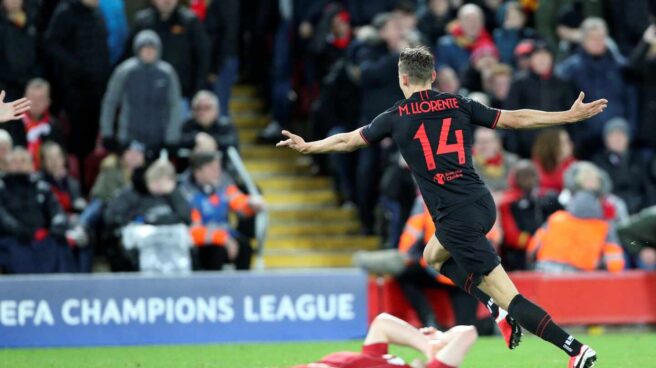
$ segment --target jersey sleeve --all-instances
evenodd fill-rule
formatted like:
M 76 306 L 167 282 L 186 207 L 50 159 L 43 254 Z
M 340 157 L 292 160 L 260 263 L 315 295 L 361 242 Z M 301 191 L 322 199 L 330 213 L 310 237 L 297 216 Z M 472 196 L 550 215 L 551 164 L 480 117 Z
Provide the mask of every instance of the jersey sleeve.
M 372 343 L 374 344 L 363 345 L 362 348 L 362 353 L 367 355 L 376 356 L 382 356 L 389 353 L 388 352 L 389 347 L 387 343 Z
M 501 110 L 489 107 L 485 105 L 473 100 L 465 97 L 463 103 L 467 105 L 469 108 L 471 116 L 471 123 L 477 125 L 493 129 L 496 127 L 498 121 L 500 116 Z
M 384 112 L 376 117 L 371 123 L 365 126 L 360 130 L 360 134 L 367 144 L 375 143 L 381 141 L 382 139 L 391 135 L 392 122 L 392 118 L 390 112 Z

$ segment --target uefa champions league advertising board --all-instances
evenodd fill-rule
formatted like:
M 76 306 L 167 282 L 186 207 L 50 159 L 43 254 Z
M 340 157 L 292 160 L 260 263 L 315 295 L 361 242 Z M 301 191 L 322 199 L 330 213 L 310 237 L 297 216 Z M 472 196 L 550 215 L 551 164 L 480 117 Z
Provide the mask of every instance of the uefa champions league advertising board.
M 367 320 L 366 275 L 359 271 L 325 271 L 311 272 L 228 273 L 224 274 L 203 273 L 184 276 L 98 275 L 61 275 L 0 277 L 0 347 L 83 346 L 159 344 L 214 343 L 307 340 L 361 338 L 365 333 Z

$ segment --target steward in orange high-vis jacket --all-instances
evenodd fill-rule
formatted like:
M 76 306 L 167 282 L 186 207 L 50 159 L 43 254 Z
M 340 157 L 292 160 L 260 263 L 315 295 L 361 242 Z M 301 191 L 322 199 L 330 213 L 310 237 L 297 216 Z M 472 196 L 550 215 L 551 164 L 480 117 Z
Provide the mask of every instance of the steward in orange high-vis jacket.
M 534 258 L 536 270 L 554 273 L 582 271 L 590 271 L 602 269 L 617 273 L 625 268 L 625 261 L 623 249 L 618 243 L 616 232 L 609 221 L 603 220 L 603 209 L 600 199 L 591 192 L 582 191 L 575 194 L 568 204 L 565 211 L 558 211 L 551 215 L 544 226 L 537 231 L 530 244 L 528 250 L 529 257 Z

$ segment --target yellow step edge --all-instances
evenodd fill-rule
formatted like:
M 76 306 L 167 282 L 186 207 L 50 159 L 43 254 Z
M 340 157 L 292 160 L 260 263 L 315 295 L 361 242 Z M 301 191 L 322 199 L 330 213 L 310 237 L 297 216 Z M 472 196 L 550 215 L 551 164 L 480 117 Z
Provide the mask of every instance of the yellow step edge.
M 233 86 L 231 91 L 234 96 L 245 97 L 253 97 L 257 96 L 258 92 L 257 87 L 250 85 L 237 85 Z
M 341 222 L 335 223 L 296 223 L 298 224 L 290 223 L 278 223 L 269 225 L 268 236 L 292 236 L 315 235 L 347 235 L 357 233 L 360 229 L 360 225 L 356 222 L 347 223 Z
M 329 267 L 351 267 L 353 266 L 351 253 L 309 253 L 305 254 L 290 255 L 284 254 L 265 254 L 264 259 L 265 268 L 303 268 L 310 267 L 314 268 Z
M 337 207 L 329 207 L 331 208 L 313 209 L 304 208 L 302 209 L 273 209 L 269 211 L 269 217 L 273 222 L 274 218 L 277 221 L 325 221 L 338 219 L 340 220 L 357 219 L 357 212 L 353 209 L 344 209 Z
M 314 239 L 311 237 L 287 238 L 271 238 L 266 240 L 265 249 L 270 250 L 348 250 L 352 251 L 363 250 L 374 250 L 379 249 L 380 243 L 380 239 L 377 237 L 353 236 L 350 237 L 336 236 L 331 238 L 322 237 L 324 238 L 317 237 Z
M 255 181 L 261 187 L 263 191 L 298 190 L 319 190 L 317 189 L 331 190 L 333 187 L 330 179 L 323 177 L 274 177 L 270 178 L 262 178 Z
M 325 190 L 320 190 L 318 191 L 299 192 L 283 193 L 279 194 L 275 193 L 265 193 L 264 197 L 267 202 L 272 205 L 299 204 L 332 204 L 336 203 L 336 196 L 334 192 Z

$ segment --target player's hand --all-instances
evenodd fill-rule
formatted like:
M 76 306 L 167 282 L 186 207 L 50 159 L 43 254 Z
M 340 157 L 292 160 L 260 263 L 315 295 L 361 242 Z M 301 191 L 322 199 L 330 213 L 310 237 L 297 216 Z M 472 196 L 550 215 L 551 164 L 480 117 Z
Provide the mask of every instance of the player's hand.
M 26 98 L 22 98 L 18 100 L 11 102 L 4 103 L 5 93 L 6 92 L 2 91 L 0 93 L 0 123 L 5 122 L 12 120 L 19 119 L 22 114 L 30 110 L 31 106 L 31 102 Z
M 282 135 L 288 138 L 288 139 L 281 141 L 276 144 L 276 147 L 288 147 L 301 153 L 307 153 L 309 149 L 309 145 L 305 141 L 303 138 L 290 132 L 286 130 L 282 130 Z
M 572 106 L 569 111 L 570 117 L 569 122 L 576 122 L 588 119 L 600 113 L 607 107 L 608 101 L 605 99 L 601 99 L 588 103 L 584 103 L 583 100 L 585 96 L 584 92 L 580 92 L 579 96 Z

